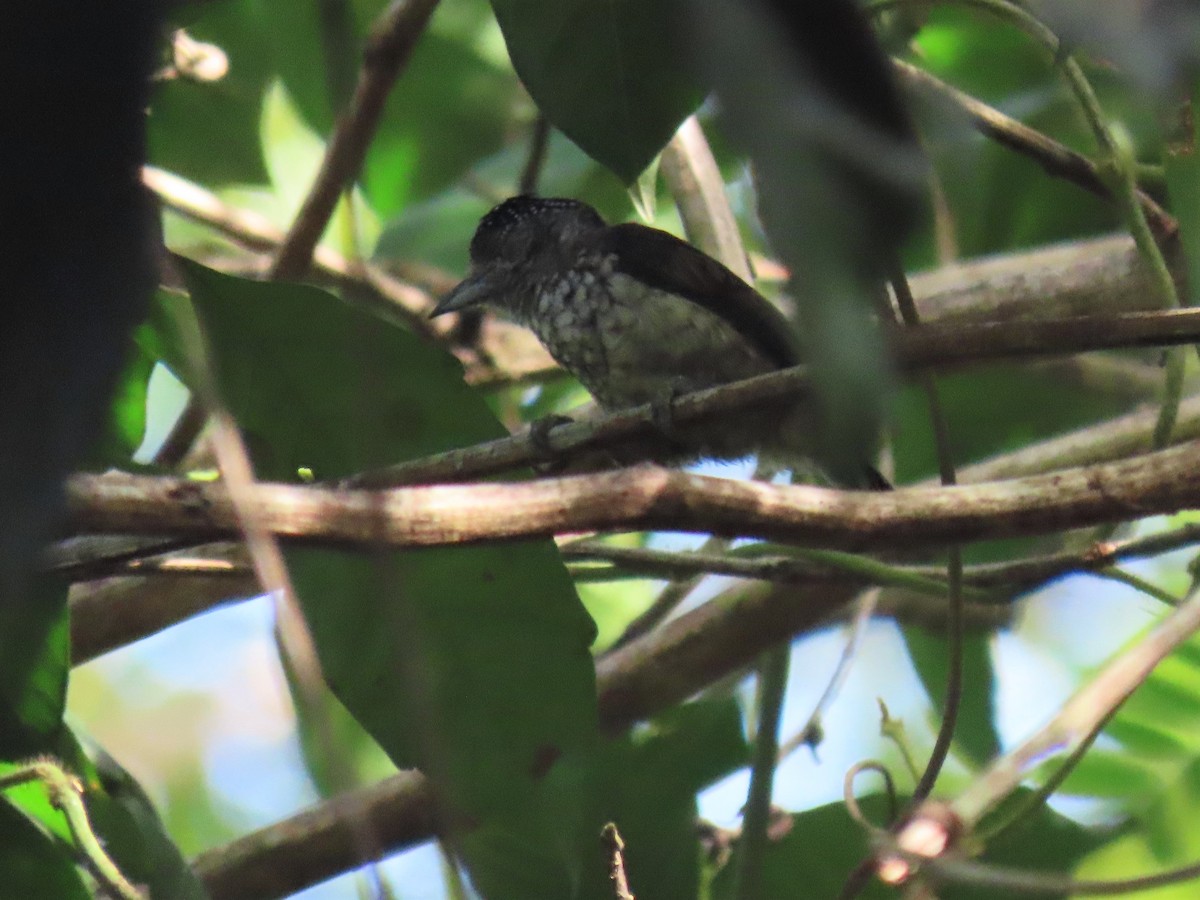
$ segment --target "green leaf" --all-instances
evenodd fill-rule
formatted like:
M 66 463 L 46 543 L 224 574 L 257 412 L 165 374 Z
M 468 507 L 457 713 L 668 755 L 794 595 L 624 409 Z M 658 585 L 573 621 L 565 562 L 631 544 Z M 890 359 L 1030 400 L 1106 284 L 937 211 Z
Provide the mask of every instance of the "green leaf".
M 98 748 L 89 750 L 91 761 L 86 773 L 89 789 L 85 796 L 89 818 L 95 831 L 123 874 L 133 883 L 147 886 L 152 897 L 163 897 L 175 900 L 206 900 L 208 895 L 203 885 L 168 834 L 151 801 L 137 781 L 106 753 Z
M 73 854 L 67 846 L 47 836 L 32 821 L 6 802 L 0 799 L 0 900 L 26 900 L 38 897 L 54 898 L 58 900 L 91 900 L 92 896 L 74 862 Z
M 689 899 L 697 897 L 700 883 L 700 851 L 696 829 L 696 793 L 715 781 L 749 762 L 749 748 L 744 738 L 739 707 L 734 699 L 694 702 L 675 708 L 630 733 L 605 744 L 589 756 L 566 759 L 552 770 L 541 789 L 557 826 L 546 842 L 578 862 L 572 874 L 571 895 L 586 900 L 611 900 L 612 890 L 605 859 L 600 852 L 600 830 L 607 821 L 615 823 L 626 845 L 625 860 L 632 891 L 642 900 Z M 584 814 L 559 801 L 561 795 L 570 798 L 580 792 L 592 798 Z M 566 896 L 565 890 L 549 893 L 550 885 L 535 883 L 530 877 L 526 896 Z M 484 896 L 493 896 L 485 882 L 477 884 Z
M 1145 758 L 1133 754 L 1093 748 L 1075 769 L 1068 776 L 1060 787 L 1060 792 L 1064 794 L 1108 799 L 1114 798 L 1139 804 L 1159 790 L 1161 776 Z
M 591 156 L 605 165 L 629 185 L 645 169 L 703 97 L 678 52 L 679 43 L 662 39 L 675 33 L 676 8 L 667 0 L 599 4 L 585 0 L 492 0 L 517 75 L 550 121 Z
M 403 76 L 402 86 L 390 94 L 364 170 L 363 184 L 374 209 L 382 215 L 394 213 L 411 203 L 428 198 L 458 181 L 474 162 L 498 150 L 512 129 L 513 110 L 522 99 L 519 83 L 507 67 L 501 68 L 479 56 L 472 46 L 454 36 L 433 32 L 421 39 Z M 526 142 L 520 142 L 521 149 L 527 155 Z
M 329 550 L 289 550 L 288 566 L 315 638 L 326 678 L 339 698 L 400 767 L 418 766 L 436 782 L 454 822 L 501 822 L 522 835 L 543 826 L 527 798 L 556 759 L 590 745 L 596 729 L 594 672 L 588 648 L 595 634 L 551 541 L 526 541 L 507 545 L 356 554 Z M 302 466 L 323 480 L 504 434 L 480 397 L 464 386 L 456 361 L 412 335 L 361 314 L 314 287 L 248 282 L 186 263 L 186 279 L 209 342 L 222 396 L 250 442 L 260 478 L 291 480 Z
M 30 595 L 20 601 L 0 604 L 0 759 L 13 760 L 47 751 L 60 731 L 70 664 L 69 628 L 66 603 L 68 585 L 57 579 L 41 577 L 36 579 Z
M 157 358 L 143 349 L 137 342 L 133 343 L 112 399 L 104 433 L 93 449 L 86 464 L 89 468 L 102 469 L 112 467 L 129 466 L 136 450 L 140 447 L 145 434 L 147 410 L 147 395 L 149 383 Z

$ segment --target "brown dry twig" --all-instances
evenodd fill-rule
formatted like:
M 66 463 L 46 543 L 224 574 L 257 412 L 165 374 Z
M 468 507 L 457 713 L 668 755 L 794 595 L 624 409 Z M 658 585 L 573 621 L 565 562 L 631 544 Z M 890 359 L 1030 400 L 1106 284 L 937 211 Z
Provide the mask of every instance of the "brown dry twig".
M 616 824 L 609 822 L 603 828 L 601 834 L 601 840 L 609 859 L 609 875 L 615 900 L 635 900 L 635 895 L 631 892 L 625 867 L 625 861 L 624 856 L 625 844 L 619 833 Z
M 451 276 L 430 274 L 421 288 L 398 279 L 371 263 L 352 262 L 328 246 L 317 246 L 313 253 L 312 264 L 316 274 L 328 282 L 374 300 L 383 314 L 400 318 L 417 333 L 433 336 L 438 332 L 427 317 L 435 302 L 429 293 L 447 290 L 453 283 Z M 273 254 L 284 240 L 284 232 L 276 227 L 264 216 L 253 211 L 229 204 L 210 191 L 169 172 L 149 166 L 143 168 L 143 181 L 169 209 L 191 220 L 210 227 L 249 250 Z
M 348 109 L 340 118 L 328 145 L 320 171 L 302 207 L 278 251 L 270 272 L 271 279 L 284 280 L 302 278 L 309 267 L 315 248 L 344 189 L 359 173 L 370 142 L 377 129 L 387 95 L 406 65 L 439 0 L 398 0 L 391 4 L 374 25 L 366 46 L 358 83 Z

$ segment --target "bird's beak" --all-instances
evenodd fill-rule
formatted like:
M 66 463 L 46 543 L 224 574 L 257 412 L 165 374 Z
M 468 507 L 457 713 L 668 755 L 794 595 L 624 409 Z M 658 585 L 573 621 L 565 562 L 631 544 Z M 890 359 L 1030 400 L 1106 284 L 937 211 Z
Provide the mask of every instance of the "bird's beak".
M 448 293 L 442 297 L 430 314 L 430 318 L 479 306 L 487 302 L 493 294 L 494 286 L 487 270 L 473 272 Z

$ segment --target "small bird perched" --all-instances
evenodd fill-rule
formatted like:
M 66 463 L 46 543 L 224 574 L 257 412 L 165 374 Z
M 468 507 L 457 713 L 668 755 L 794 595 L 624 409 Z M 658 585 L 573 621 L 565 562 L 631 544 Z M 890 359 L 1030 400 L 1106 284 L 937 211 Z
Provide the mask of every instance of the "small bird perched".
M 792 366 L 801 362 L 792 327 L 775 307 L 723 265 L 672 234 L 633 222 L 609 226 L 589 205 L 570 199 L 517 196 L 498 205 L 483 217 L 470 244 L 470 274 L 437 304 L 432 316 L 486 305 L 533 331 L 555 360 L 574 375 L 606 411 L 648 403 L 667 411 L 672 397 Z M 757 453 L 770 464 L 790 468 L 811 465 L 818 417 L 810 395 L 784 409 L 766 408 L 668 431 L 678 459 L 734 459 Z M 864 464 L 862 486 L 878 487 L 882 477 Z

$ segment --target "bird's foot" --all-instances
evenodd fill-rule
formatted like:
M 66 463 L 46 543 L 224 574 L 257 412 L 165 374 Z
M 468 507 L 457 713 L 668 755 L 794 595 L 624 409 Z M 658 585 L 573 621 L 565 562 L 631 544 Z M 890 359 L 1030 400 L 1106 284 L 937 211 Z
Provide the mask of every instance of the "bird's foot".
M 664 389 L 649 401 L 652 422 L 657 430 L 665 437 L 674 442 L 678 441 L 680 437 L 680 430 L 676 421 L 675 408 L 675 403 L 679 396 L 687 392 L 680 387 L 676 385 Z
M 543 461 L 548 462 L 553 460 L 556 455 L 550 441 L 550 432 L 561 425 L 569 424 L 574 421 L 571 417 L 557 414 L 551 414 L 534 420 L 529 427 L 529 439 L 533 449 Z

